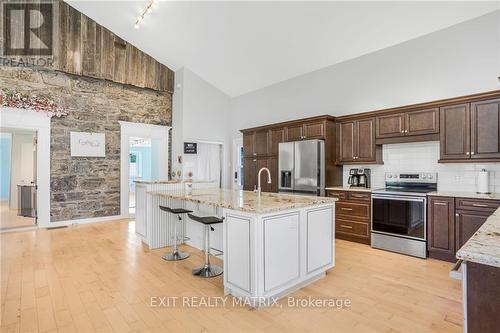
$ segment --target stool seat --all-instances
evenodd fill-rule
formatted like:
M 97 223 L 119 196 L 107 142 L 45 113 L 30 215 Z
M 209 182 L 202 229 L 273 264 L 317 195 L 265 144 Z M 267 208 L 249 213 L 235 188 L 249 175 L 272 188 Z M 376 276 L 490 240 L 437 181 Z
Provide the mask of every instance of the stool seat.
M 182 208 L 172 208 L 160 205 L 159 208 L 164 211 L 174 214 L 181 214 L 190 213 L 193 211 Z
M 204 217 L 197 216 L 190 214 L 188 214 L 189 218 L 190 218 L 195 221 L 205 224 L 214 224 L 223 223 L 223 220 L 224 219 L 213 216 L 202 216 Z

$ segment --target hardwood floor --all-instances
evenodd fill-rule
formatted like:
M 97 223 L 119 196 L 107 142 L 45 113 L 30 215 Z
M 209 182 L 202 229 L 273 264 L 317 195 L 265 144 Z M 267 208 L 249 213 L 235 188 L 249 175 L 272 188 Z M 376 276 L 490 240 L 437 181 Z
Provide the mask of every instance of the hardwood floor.
M 0 203 L 0 229 L 14 228 L 30 226 L 34 226 L 35 222 L 34 218 L 19 216 L 17 214 L 17 209 L 10 209 L 8 205 L 8 201 L 3 201 L 3 199 Z
M 285 300 L 278 302 L 284 306 L 255 310 L 245 307 L 187 308 L 179 305 L 175 307 L 151 307 L 151 296 L 223 296 L 222 277 L 204 280 L 191 276 L 191 269 L 203 261 L 200 250 L 183 247 L 192 253 L 189 259 L 175 263 L 163 261 L 161 256 L 165 249 L 149 251 L 134 233 L 134 222 L 115 221 L 51 230 L 41 230 L 1 234 L 1 332 L 192 332 L 307 332 L 462 332 L 461 284 L 447 277 L 451 264 L 431 259 L 424 260 L 373 249 L 365 245 L 337 240 L 336 266 L 324 278 L 294 293 L 295 297 L 334 298 L 349 298 L 353 306 L 343 309 L 315 308 L 288 308 Z

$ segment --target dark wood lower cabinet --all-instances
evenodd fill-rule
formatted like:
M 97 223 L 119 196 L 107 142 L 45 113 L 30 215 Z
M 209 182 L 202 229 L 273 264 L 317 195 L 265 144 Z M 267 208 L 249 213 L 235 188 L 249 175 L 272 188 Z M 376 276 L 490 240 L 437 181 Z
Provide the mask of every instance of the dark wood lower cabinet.
M 370 244 L 370 232 L 371 210 L 371 193 L 367 192 L 328 190 L 326 196 L 333 197 L 340 199 L 336 203 L 335 227 L 336 233 L 336 238 L 346 240 L 367 244 Z
M 427 245 L 428 253 L 429 257 L 449 261 L 455 261 L 455 244 L 454 240 L 455 228 L 454 216 L 455 210 L 454 204 L 455 200 L 453 197 L 430 197 L 428 203 Z
M 472 211 L 457 211 L 455 219 L 455 247 L 457 251 L 465 244 L 482 225 L 487 219 L 491 215 L 488 211 L 484 213 Z
M 430 196 L 428 202 L 427 245 L 429 257 L 452 262 L 456 261 L 455 254 L 473 235 L 483 224 L 487 219 L 500 205 L 500 201 L 468 198 Z

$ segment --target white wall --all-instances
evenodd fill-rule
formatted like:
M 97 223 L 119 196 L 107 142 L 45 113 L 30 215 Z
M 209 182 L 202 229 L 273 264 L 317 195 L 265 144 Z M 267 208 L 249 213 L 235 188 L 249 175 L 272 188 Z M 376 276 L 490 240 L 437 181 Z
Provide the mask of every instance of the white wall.
M 230 180 L 231 170 L 230 166 L 232 143 L 230 139 L 231 130 L 230 113 L 230 98 L 219 90 L 186 68 L 182 68 L 175 73 L 175 92 L 173 96 L 172 133 L 172 150 L 173 170 L 179 167 L 176 156 L 183 155 L 183 142 L 217 142 L 223 144 L 222 169 L 222 187 L 227 188 L 231 186 Z M 203 226 L 199 223 L 186 220 L 186 231 L 191 240 L 187 243 L 199 248 L 203 247 Z M 221 226 L 216 226 L 215 231 L 211 233 L 211 246 L 222 249 L 222 230 Z M 192 170 L 196 162 L 196 157 L 184 155 L 183 160 L 183 175 L 186 176 L 186 172 Z M 206 214 L 215 214 L 207 210 Z
M 18 206 L 18 184 L 31 184 L 34 180 L 34 149 L 33 140 L 34 134 L 28 134 L 12 133 L 11 166 L 11 175 L 10 198 L 10 208 L 15 210 Z
M 224 145 L 223 154 L 223 176 L 222 183 L 223 187 L 230 187 L 230 167 L 231 147 L 230 135 L 231 131 L 230 126 L 230 97 L 226 95 L 216 88 L 186 68 L 182 68 L 176 72 L 175 76 L 176 80 L 174 97 L 173 102 L 173 128 L 172 137 L 173 143 L 172 152 L 174 169 L 180 167 L 177 163 L 177 156 L 182 155 L 183 149 L 183 142 L 195 142 L 200 141 L 221 143 Z M 193 160 L 192 155 L 186 160 Z
M 500 85 L 497 78 L 500 74 L 500 10 L 467 22 L 388 48 L 339 64 L 294 78 L 260 90 L 234 98 L 232 102 L 233 114 L 232 121 L 233 137 L 240 136 L 239 130 L 245 128 L 282 121 L 323 114 L 342 115 L 435 100 L 491 90 L 500 89 Z
M 380 188 L 384 187 L 384 178 L 386 172 L 438 172 L 438 190 L 445 191 L 476 192 L 476 186 L 477 172 L 484 168 L 489 171 L 489 185 L 491 192 L 500 193 L 500 163 L 438 163 L 440 152 L 439 142 L 436 141 L 432 142 L 426 142 L 383 145 L 383 165 L 349 165 L 343 167 L 344 178 L 343 176 L 344 185 L 347 185 L 349 168 L 369 168 L 371 171 L 372 188 Z

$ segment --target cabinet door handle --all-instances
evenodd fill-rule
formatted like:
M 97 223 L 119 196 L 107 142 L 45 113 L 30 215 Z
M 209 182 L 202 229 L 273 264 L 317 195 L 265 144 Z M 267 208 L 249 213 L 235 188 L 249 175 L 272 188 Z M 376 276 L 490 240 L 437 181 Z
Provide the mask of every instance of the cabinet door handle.
M 471 155 L 474 155 L 474 152 L 472 150 Z
M 366 198 L 366 196 L 358 194 L 351 194 L 352 197 L 361 198 Z
M 351 211 L 354 209 L 350 208 L 341 208 L 341 210 L 347 211 Z
M 466 152 L 466 155 L 470 155 L 470 152 Z
M 472 204 L 472 206 L 477 207 L 489 207 L 489 205 L 485 204 Z
M 446 206 L 448 204 L 446 203 L 438 202 L 434 202 L 434 205 Z
M 353 229 L 353 227 L 351 226 L 341 224 L 340 226 L 344 228 Z
M 408 130 L 405 130 L 405 133 L 408 133 Z
M 454 215 L 457 217 L 459 217 L 459 214 L 457 213 Z

